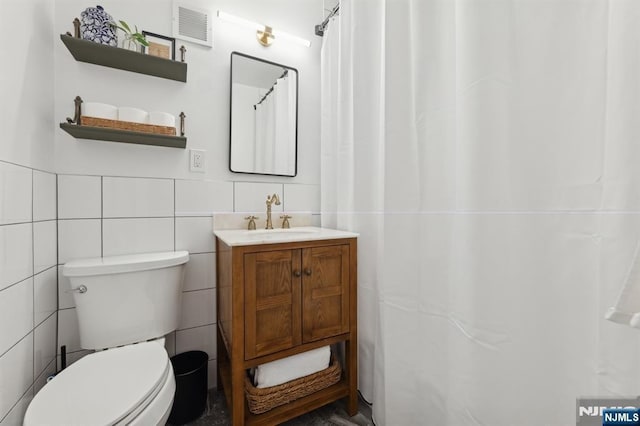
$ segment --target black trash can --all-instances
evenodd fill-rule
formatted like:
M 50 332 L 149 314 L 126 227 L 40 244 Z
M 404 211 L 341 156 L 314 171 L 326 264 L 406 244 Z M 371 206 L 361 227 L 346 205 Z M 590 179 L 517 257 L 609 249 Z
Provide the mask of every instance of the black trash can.
M 208 363 L 208 353 L 201 351 L 189 351 L 171 357 L 176 383 L 176 391 L 173 406 L 168 420 L 171 425 L 181 425 L 192 421 L 201 416 L 206 408 L 207 397 Z

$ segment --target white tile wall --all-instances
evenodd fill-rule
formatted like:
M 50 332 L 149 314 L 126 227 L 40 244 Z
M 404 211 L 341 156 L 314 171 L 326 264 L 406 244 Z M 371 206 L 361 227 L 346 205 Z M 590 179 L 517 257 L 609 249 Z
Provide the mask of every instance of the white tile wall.
M 26 337 L 19 341 L 7 352 L 0 359 L 0 376 L 2 379 L 0 382 L 0 396 L 0 419 L 4 418 L 14 406 L 32 386 L 34 382 L 33 367 L 33 336 L 30 332 Z
M 56 220 L 57 192 L 57 183 L 55 174 L 33 170 L 33 221 Z
M 191 253 L 202 253 L 213 252 L 215 249 L 215 238 L 213 234 L 213 228 L 212 217 L 178 217 L 176 220 L 176 250 L 187 250 Z
M 153 179 L 110 177 L 103 177 L 103 218 L 160 217 L 174 217 L 174 181 L 169 179 Z
M 71 289 L 69 279 L 65 277 L 62 272 L 63 267 L 58 267 L 58 308 L 59 310 L 71 308 L 75 307 L 75 305 L 72 294 L 67 291 Z
M 77 317 L 74 307 L 71 309 L 58 310 L 58 339 L 57 352 L 59 355 L 61 346 L 65 345 L 67 353 L 73 353 L 81 350 Z
M 58 219 L 100 218 L 102 208 L 101 181 L 101 177 L 91 176 L 58 175 Z
M 216 284 L 216 262 L 215 253 L 202 253 L 198 254 L 190 254 L 190 261 L 185 265 L 184 291 L 190 291 L 214 288 Z
M 179 330 L 205 325 L 215 324 L 216 320 L 216 308 L 215 289 L 208 289 L 206 290 L 192 291 L 183 293 L 182 304 L 181 320 L 179 324 Z
M 10 164 L 0 161 L 0 425 L 20 425 L 25 411 L 34 394 L 34 389 L 40 389 L 41 385 L 36 385 L 36 377 L 52 368 L 56 345 L 57 297 L 56 175 Z
M 124 219 L 103 219 L 103 252 L 104 256 L 110 256 L 137 253 L 168 251 L 174 250 L 174 218 L 146 218 Z
M 54 219 L 49 221 L 37 222 L 33 223 L 34 255 L 34 273 L 39 273 L 57 264 L 57 223 Z
M 216 387 L 216 358 L 215 239 L 212 232 L 212 213 L 224 212 L 265 211 L 267 194 L 277 193 L 285 205 L 289 202 L 290 208 L 308 212 L 319 210 L 318 191 L 314 185 L 299 185 L 286 191 L 283 184 L 245 182 L 231 182 L 59 175 L 58 180 L 58 209 L 60 216 L 58 233 L 59 264 L 74 258 L 186 249 L 190 252 L 190 260 L 186 267 L 181 319 L 178 331 L 165 335 L 165 346 L 170 355 L 190 350 L 203 350 L 210 355 L 209 369 L 210 387 Z M 58 348 L 66 344 L 69 364 L 87 354 L 79 345 L 78 327 L 72 296 L 64 292 L 68 287 L 68 281 L 58 272 Z M 274 217 L 282 210 L 282 206 L 273 206 Z M 83 206 L 78 197 L 86 199 L 89 206 Z
M 297 212 L 303 212 L 320 213 L 320 185 L 293 184 L 284 184 L 283 211 L 294 214 Z
M 82 219 L 78 220 L 58 220 L 58 260 L 59 264 L 63 264 L 71 260 L 83 258 L 100 257 L 102 253 L 101 219 Z
M 176 352 L 180 353 L 192 350 L 201 350 L 207 353 L 210 359 L 216 359 L 216 347 L 217 341 L 215 324 L 211 325 L 176 331 L 176 339 L 175 343 L 176 347 Z
M 247 182 L 234 182 L 234 212 L 266 212 L 266 199 L 268 195 L 277 194 L 282 202 L 283 198 L 283 184 Z M 281 212 L 283 207 L 282 203 L 279 205 L 272 204 L 272 212 Z
M 0 224 L 32 222 L 32 171 L 31 169 L 7 163 L 0 162 L 0 207 Z
M 34 296 L 33 300 L 34 308 L 34 326 L 36 326 L 56 312 L 58 308 L 57 297 L 57 274 L 58 269 L 54 266 L 34 276 Z
M 24 224 L 8 225 L 0 226 L 0 290 L 1 290 L 26 278 L 33 275 L 33 256 L 32 233 L 32 223 L 26 223 Z
M 55 360 L 56 354 L 56 339 L 57 319 L 57 315 L 51 315 L 41 324 L 34 330 L 34 374 L 38 376 Z
M 176 180 L 175 185 L 175 212 L 176 216 L 209 216 L 214 213 L 229 212 L 233 211 L 233 182 L 227 182 L 205 181 L 181 180 Z
M 6 417 L 0 421 L 0 426 L 17 426 L 22 425 L 23 419 L 29 404 L 32 400 L 34 395 L 34 389 L 32 386 L 25 394 L 15 406 L 14 406 Z
M 4 320 L 0 321 L 0 355 L 4 353 L 8 350 L 18 341 L 23 338 L 33 330 L 33 278 L 30 278 L 5 289 L 0 294 L 0 312 Z

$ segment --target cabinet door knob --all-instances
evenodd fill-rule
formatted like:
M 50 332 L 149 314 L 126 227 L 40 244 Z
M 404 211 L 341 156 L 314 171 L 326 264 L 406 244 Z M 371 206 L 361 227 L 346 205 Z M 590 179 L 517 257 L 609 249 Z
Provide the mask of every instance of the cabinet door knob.
M 311 269 L 307 268 L 306 267 L 304 271 L 305 275 L 310 276 L 312 275 L 312 273 Z
M 299 277 L 301 276 L 301 272 L 299 270 L 295 270 L 294 269 L 293 274 L 295 277 Z

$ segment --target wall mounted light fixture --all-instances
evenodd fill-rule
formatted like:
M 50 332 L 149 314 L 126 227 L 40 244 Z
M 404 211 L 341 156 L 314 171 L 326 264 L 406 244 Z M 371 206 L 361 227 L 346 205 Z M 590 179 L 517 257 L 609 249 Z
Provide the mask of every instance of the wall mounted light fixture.
M 274 30 L 272 27 L 247 20 L 243 18 L 232 15 L 222 11 L 218 11 L 218 17 L 224 20 L 256 31 L 256 35 L 258 42 L 264 46 L 268 46 L 272 44 L 274 40 L 279 39 L 285 40 L 302 45 L 310 48 L 311 42 L 305 39 L 287 33 L 282 31 Z

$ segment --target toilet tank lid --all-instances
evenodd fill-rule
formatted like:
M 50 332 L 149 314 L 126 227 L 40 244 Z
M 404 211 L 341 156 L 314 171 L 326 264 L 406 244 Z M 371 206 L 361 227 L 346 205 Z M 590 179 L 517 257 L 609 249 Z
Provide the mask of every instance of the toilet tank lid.
M 167 252 L 147 253 L 96 258 L 78 259 L 67 262 L 63 267 L 63 275 L 67 277 L 88 276 L 120 273 L 133 272 L 164 268 L 179 265 L 188 262 L 189 258 L 189 251 L 176 251 L 174 252 Z

